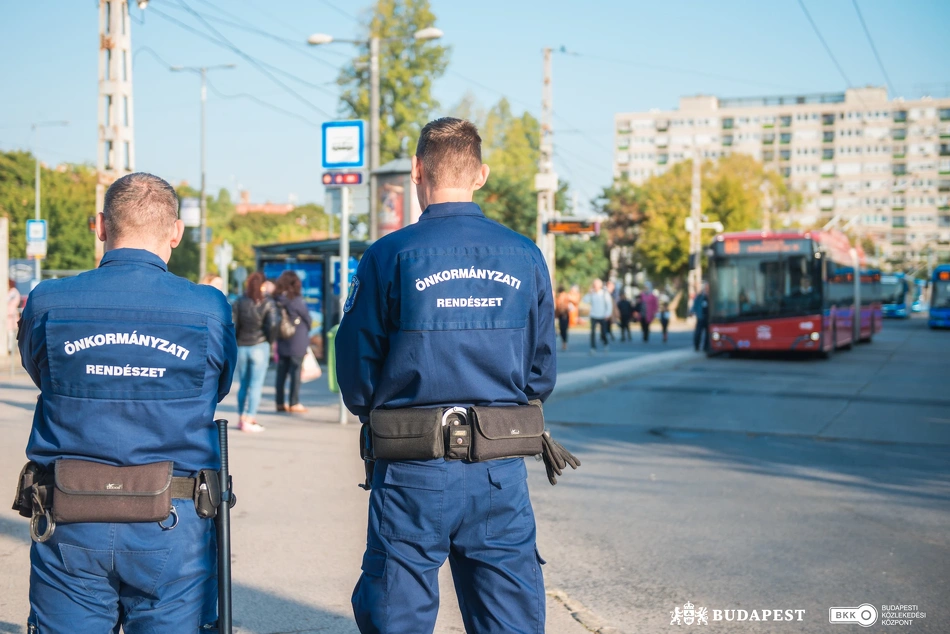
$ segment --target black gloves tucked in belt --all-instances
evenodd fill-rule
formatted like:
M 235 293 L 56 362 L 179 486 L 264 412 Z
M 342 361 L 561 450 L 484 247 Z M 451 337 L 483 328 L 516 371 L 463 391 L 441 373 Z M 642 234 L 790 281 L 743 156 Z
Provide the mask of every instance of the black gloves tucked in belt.
M 552 438 L 549 431 L 545 430 L 542 435 L 542 459 L 544 463 L 549 481 L 552 485 L 556 485 L 557 481 L 556 476 L 561 476 L 563 471 L 567 465 L 576 470 L 582 463 L 559 443 Z

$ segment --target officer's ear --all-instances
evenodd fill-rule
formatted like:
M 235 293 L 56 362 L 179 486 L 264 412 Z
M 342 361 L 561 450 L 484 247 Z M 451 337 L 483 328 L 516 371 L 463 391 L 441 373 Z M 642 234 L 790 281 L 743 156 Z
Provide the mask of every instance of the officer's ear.
M 422 163 L 415 154 L 411 158 L 411 171 L 410 175 L 412 183 L 418 186 L 421 184 L 423 167 Z
M 475 180 L 473 184 L 473 190 L 477 190 L 483 187 L 487 181 L 490 173 L 490 167 L 486 164 L 482 164 L 479 170 Z
M 104 215 L 101 211 L 96 214 L 95 229 L 97 237 L 101 242 L 105 243 L 108 237 L 107 234 L 104 221 Z
M 170 247 L 173 249 L 177 247 L 180 243 L 182 241 L 185 227 L 183 220 L 177 219 L 174 224 L 174 227 L 170 242 Z

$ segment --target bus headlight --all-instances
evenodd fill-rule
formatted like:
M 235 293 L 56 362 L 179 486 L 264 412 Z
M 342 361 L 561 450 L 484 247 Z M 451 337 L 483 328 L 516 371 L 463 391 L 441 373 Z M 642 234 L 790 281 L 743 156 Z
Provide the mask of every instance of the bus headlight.
M 810 339 L 813 341 L 818 341 L 820 338 L 820 333 L 816 332 L 812 332 L 810 335 Z
M 712 340 L 715 341 L 720 341 L 721 337 L 720 333 L 714 331 L 711 336 Z

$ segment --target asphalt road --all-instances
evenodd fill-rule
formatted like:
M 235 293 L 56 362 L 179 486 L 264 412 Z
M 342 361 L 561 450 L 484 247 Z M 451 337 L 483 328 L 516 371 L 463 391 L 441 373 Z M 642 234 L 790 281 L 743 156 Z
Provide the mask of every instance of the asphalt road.
M 928 616 L 891 631 L 947 632 L 950 585 L 950 414 L 950 332 L 931 332 L 922 321 L 889 322 L 875 342 L 825 360 L 709 358 L 580 396 L 555 400 L 545 413 L 557 437 L 583 459 L 583 467 L 550 487 L 539 464 L 529 461 L 529 475 L 547 587 L 573 607 L 586 606 L 586 623 L 608 625 L 624 633 L 670 631 L 670 612 L 687 602 L 709 609 L 709 632 L 865 632 L 856 625 L 828 625 L 828 607 L 913 603 Z M 355 454 L 357 426 L 336 426 L 335 398 L 320 381 L 305 386 L 305 403 L 315 406 L 303 417 L 263 413 L 264 435 L 232 434 L 232 467 L 241 499 L 234 515 L 235 618 L 241 634 L 356 632 L 348 605 L 365 541 L 366 494 L 356 487 L 362 472 Z M 0 514 L 0 632 L 22 632 L 27 608 L 28 539 L 25 522 L 9 511 Z M 21 465 L 37 391 L 23 378 L 0 381 L 0 483 L 12 483 Z M 614 344 L 607 355 L 588 356 L 586 340 L 574 333 L 570 350 L 558 358 L 562 372 L 665 349 L 659 341 Z M 715 610 L 805 610 L 802 622 L 728 623 L 713 621 Z M 548 600 L 549 634 L 582 634 L 585 630 L 553 596 Z M 449 580 L 445 578 L 438 634 L 462 631 Z M 689 346 L 689 333 L 674 333 L 668 347 Z M 220 415 L 234 416 L 233 395 L 220 407 Z M 262 411 L 269 411 L 273 389 L 266 388 Z
M 532 492 L 539 518 L 542 554 L 550 561 L 548 581 L 624 632 L 655 632 L 670 627 L 670 612 L 688 602 L 709 609 L 710 627 L 729 632 L 804 632 L 867 631 L 856 625 L 829 625 L 828 609 L 841 606 L 911 604 L 927 614 L 908 625 L 870 628 L 922 632 L 947 632 L 950 614 L 950 428 L 950 332 L 931 332 L 921 319 L 888 323 L 874 342 L 837 355 L 830 360 L 714 358 L 552 404 L 545 413 L 563 443 L 575 449 L 585 464 L 553 489 L 535 478 Z M 805 609 L 802 622 L 714 623 L 712 609 Z

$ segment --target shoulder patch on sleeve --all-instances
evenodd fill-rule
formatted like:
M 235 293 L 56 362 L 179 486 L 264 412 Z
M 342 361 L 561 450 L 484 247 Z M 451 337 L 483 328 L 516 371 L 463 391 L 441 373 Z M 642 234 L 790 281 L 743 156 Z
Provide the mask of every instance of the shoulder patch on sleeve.
M 352 308 L 357 296 L 360 283 L 358 277 L 354 275 L 350 283 L 347 298 L 344 305 L 344 313 L 348 313 Z

